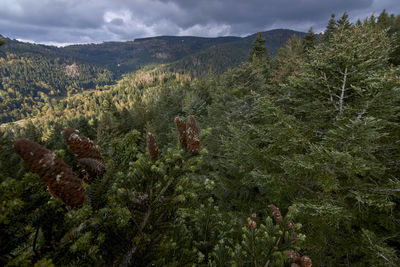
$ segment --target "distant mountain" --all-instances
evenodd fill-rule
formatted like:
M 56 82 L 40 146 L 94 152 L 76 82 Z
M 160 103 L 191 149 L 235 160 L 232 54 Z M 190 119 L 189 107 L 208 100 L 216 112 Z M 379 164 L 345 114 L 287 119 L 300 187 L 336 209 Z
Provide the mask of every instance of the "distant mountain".
M 3 53 L 12 53 L 24 56 L 38 55 L 52 58 L 57 57 L 70 62 L 76 62 L 82 64 L 93 64 L 108 69 L 117 75 L 134 71 L 145 65 L 157 63 L 166 63 L 176 61 L 187 55 L 189 55 L 208 48 L 214 45 L 229 43 L 241 39 L 240 37 L 221 37 L 215 38 L 164 36 L 159 37 L 143 38 L 125 42 L 107 42 L 99 44 L 95 44 L 73 45 L 59 48 L 57 47 L 27 43 L 20 42 L 15 40 L 6 39 L 7 44 L 0 48 Z
M 99 44 L 94 44 L 74 45 L 58 48 L 58 47 L 36 44 L 26 43 L 6 38 L 7 44 L 0 48 L 0 56 L 6 53 L 13 53 L 25 57 L 34 55 L 38 55 L 49 58 L 59 58 L 71 64 L 75 62 L 79 64 L 93 64 L 99 67 L 106 68 L 117 75 L 134 71 L 145 65 L 161 63 L 172 63 L 180 60 L 187 61 L 197 57 L 203 61 L 208 55 L 214 57 L 211 61 L 218 61 L 215 57 L 221 53 L 224 62 L 228 55 L 231 60 L 228 61 L 229 67 L 233 67 L 246 60 L 256 34 L 245 37 L 223 37 L 211 38 L 184 36 L 164 36 L 135 39 L 134 41 L 120 42 L 107 42 Z M 292 35 L 303 36 L 305 33 L 290 30 L 280 29 L 263 32 L 263 36 L 267 39 L 266 45 L 268 46 L 271 55 L 275 55 L 277 51 Z
M 257 35 L 257 33 L 243 38 L 240 38 L 228 43 L 218 44 L 193 54 L 188 55 L 179 60 L 168 65 L 170 71 L 177 72 L 186 72 L 191 73 L 194 77 L 202 76 L 210 71 L 217 74 L 221 74 L 230 68 L 238 67 L 243 62 L 247 61 L 253 42 Z M 305 33 L 291 30 L 280 29 L 263 32 L 262 35 L 266 40 L 266 45 L 272 57 L 276 55 L 280 47 L 282 47 L 286 43 L 288 39 L 295 35 L 301 38 L 304 37 Z
M 0 47 L 0 122 L 7 122 L 16 120 L 28 115 L 35 114 L 36 106 L 41 106 L 47 103 L 52 106 L 60 98 L 100 86 L 112 84 L 120 78 L 122 74 L 129 73 L 151 64 L 164 64 L 163 70 L 172 72 L 189 74 L 193 77 L 200 77 L 210 71 L 220 74 L 231 68 L 239 66 L 242 62 L 246 61 L 256 34 L 245 37 L 227 37 L 209 38 L 186 36 L 163 36 L 137 39 L 133 41 L 121 42 L 107 42 L 100 44 L 73 45 L 64 47 L 59 47 L 28 43 L 5 38 L 6 44 Z M 271 55 L 275 55 L 279 47 L 283 46 L 292 35 L 303 37 L 304 33 L 283 29 L 268 31 L 263 33 Z

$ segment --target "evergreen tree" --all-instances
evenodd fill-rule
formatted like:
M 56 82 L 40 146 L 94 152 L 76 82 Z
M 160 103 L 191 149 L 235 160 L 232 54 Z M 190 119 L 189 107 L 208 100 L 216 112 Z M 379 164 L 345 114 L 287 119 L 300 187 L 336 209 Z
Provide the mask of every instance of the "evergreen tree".
M 263 61 L 268 59 L 269 57 L 269 53 L 267 47 L 264 45 L 266 41 L 265 38 L 262 37 L 262 33 L 260 32 L 258 32 L 257 36 L 254 41 L 252 47 L 249 57 L 249 62 L 258 61 Z
M 337 28 L 337 23 L 335 19 L 335 15 L 333 12 L 331 15 L 330 21 L 329 19 L 328 24 L 324 33 L 324 39 L 325 41 L 329 41 L 330 38 L 333 33 Z
M 315 33 L 314 35 L 313 29 L 311 26 L 307 33 L 304 37 L 304 44 L 305 50 L 308 50 L 314 48 L 315 43 L 314 37 L 315 39 Z
M 338 21 L 337 19 L 337 27 L 345 29 L 349 29 L 351 26 L 351 24 L 348 19 L 348 15 L 347 12 L 344 12 L 342 16 Z
M 393 24 L 393 20 L 394 18 L 389 16 L 389 15 L 385 9 L 384 9 L 378 17 L 377 20 L 377 24 L 380 28 L 385 29 L 391 30 L 390 29 Z
M 395 148 L 396 139 L 394 135 L 399 127 L 396 121 L 396 106 L 399 100 L 396 90 L 399 86 L 397 78 L 399 69 L 392 69 L 388 61 L 388 56 L 392 50 L 391 43 L 385 31 L 381 31 L 372 26 L 358 26 L 334 32 L 329 41 L 311 53 L 311 61 L 300 75 L 293 76 L 289 81 L 288 89 L 291 93 L 291 105 L 283 107 L 304 123 L 304 134 L 311 143 L 308 152 L 308 156 L 295 156 L 283 165 L 288 177 L 308 177 L 306 188 L 314 188 L 306 195 L 311 196 L 307 202 L 304 198 L 299 203 L 304 209 L 304 221 L 315 209 L 331 211 L 314 218 L 309 224 L 315 226 L 320 223 L 321 228 L 315 232 L 323 231 L 327 234 L 324 238 L 308 235 L 313 244 L 324 242 L 327 250 L 335 251 L 336 256 L 350 254 L 352 262 L 359 257 L 360 264 L 373 265 L 395 264 L 399 260 L 390 244 L 399 242 L 399 237 L 393 232 L 398 216 L 389 212 L 398 200 L 398 196 L 387 191 L 393 182 L 393 173 L 397 168 L 393 166 L 390 151 Z M 384 258 L 378 259 L 366 252 L 358 252 L 349 248 L 340 251 L 337 246 L 343 248 L 359 240 L 366 241 L 380 235 L 379 249 L 371 242 L 368 249 L 374 253 L 384 253 Z M 333 223 L 340 227 L 350 227 L 347 236 L 335 236 L 329 226 Z M 381 214 L 372 219 L 364 214 Z M 385 243 L 385 236 L 392 240 Z M 385 218 L 385 224 L 377 217 Z M 355 209 L 355 202 L 359 208 Z M 358 227 L 359 231 L 353 232 Z

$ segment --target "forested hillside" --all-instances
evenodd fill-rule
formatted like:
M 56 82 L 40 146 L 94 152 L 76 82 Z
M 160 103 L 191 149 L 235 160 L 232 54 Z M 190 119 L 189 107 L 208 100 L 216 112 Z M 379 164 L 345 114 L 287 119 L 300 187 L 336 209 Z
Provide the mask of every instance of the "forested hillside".
M 0 264 L 7 266 L 301 266 L 400 266 L 400 179 L 400 69 L 398 65 L 400 17 L 383 12 L 379 17 L 370 17 L 355 24 L 350 23 L 346 13 L 339 19 L 331 18 L 324 34 L 317 37 L 311 31 L 303 37 L 294 36 L 271 58 L 261 33 L 254 36 L 245 63 L 220 75 L 206 74 L 203 79 L 194 79 L 190 73 L 169 71 L 166 65 L 151 66 L 127 75 L 106 90 L 80 92 L 37 111 L 38 116 L 18 124 L 8 124 L 0 129 Z
M 36 110 L 47 104 L 56 103 L 58 99 L 86 90 L 109 84 L 114 81 L 114 75 L 110 71 L 94 66 L 83 64 L 70 63 L 59 58 L 51 59 L 40 56 L 33 56 L 25 57 L 14 54 L 7 54 L 6 58 L 0 58 L 0 75 L 1 79 L 0 86 L 0 122 L 6 122 L 11 121 L 29 116 L 36 115 Z
M 74 45 L 60 48 L 49 46 L 25 43 L 14 40 L 6 39 L 6 44 L 0 48 L 0 122 L 8 122 L 18 120 L 37 113 L 44 106 L 52 106 L 57 104 L 59 99 L 90 89 L 102 90 L 104 85 L 109 85 L 120 79 L 122 74 L 129 73 L 150 65 L 165 63 L 164 71 L 184 74 L 188 74 L 194 77 L 201 77 L 210 72 L 221 74 L 230 68 L 236 67 L 246 60 L 255 36 L 242 37 L 228 37 L 212 38 L 165 36 L 139 39 L 131 42 L 108 42 L 100 44 Z M 268 40 L 267 45 L 274 54 L 294 33 L 300 37 L 303 33 L 287 30 L 276 30 L 263 33 Z

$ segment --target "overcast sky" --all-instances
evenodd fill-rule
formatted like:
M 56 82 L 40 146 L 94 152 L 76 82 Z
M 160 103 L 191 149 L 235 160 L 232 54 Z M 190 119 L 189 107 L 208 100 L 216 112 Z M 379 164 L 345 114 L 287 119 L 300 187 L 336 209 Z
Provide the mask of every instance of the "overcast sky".
M 311 26 L 318 32 L 324 30 L 331 13 L 335 13 L 340 17 L 346 10 L 353 21 L 373 14 L 378 15 L 385 8 L 389 13 L 400 14 L 400 0 L 0 0 L 0 34 L 10 38 L 33 42 L 59 45 L 75 43 L 97 43 L 105 41 L 121 41 L 132 40 L 136 38 L 163 35 L 223 36 L 230 35 L 243 36 L 257 32 L 279 28 L 285 28 L 303 31 L 307 31 Z

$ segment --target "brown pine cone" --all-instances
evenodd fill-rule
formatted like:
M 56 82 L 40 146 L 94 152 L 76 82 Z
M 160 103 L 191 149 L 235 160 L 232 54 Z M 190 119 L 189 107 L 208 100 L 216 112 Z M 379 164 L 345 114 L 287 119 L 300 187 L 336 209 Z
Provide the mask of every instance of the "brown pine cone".
M 198 154 L 200 150 L 201 142 L 200 144 L 200 139 L 199 130 L 196 124 L 196 122 L 193 116 L 189 115 L 186 122 L 186 137 L 187 147 L 188 151 L 194 155 Z
M 248 225 L 249 228 L 254 229 L 258 226 L 257 225 L 255 221 L 253 220 L 249 220 Z
M 186 140 L 186 124 L 182 118 L 176 117 L 174 120 L 177 129 L 179 141 L 182 147 L 186 148 L 187 145 Z
M 26 139 L 20 139 L 14 142 L 14 150 L 24 159 L 31 168 L 33 172 L 37 173 L 46 184 L 47 184 L 49 193 L 53 196 L 59 198 L 67 205 L 73 207 L 85 204 L 86 198 L 85 190 L 80 179 L 76 177 L 71 168 L 63 160 L 59 158 L 52 152 L 36 143 Z
M 72 128 L 66 128 L 63 132 L 63 136 L 67 143 L 71 151 L 75 154 L 76 154 L 79 159 L 86 158 L 90 158 L 95 159 L 99 161 L 104 164 L 104 160 L 101 154 L 99 149 L 90 139 L 86 137 L 77 130 Z
M 149 132 L 147 135 L 147 148 L 151 158 L 154 159 L 156 159 L 158 156 L 158 147 L 155 139 L 153 135 Z
M 298 252 L 291 250 L 287 252 L 287 256 L 292 259 L 294 263 L 300 263 L 301 256 L 300 255 Z
M 300 260 L 300 266 L 303 267 L 312 267 L 312 263 L 311 259 L 307 256 L 302 256 Z
M 89 158 L 83 158 L 78 160 L 79 164 L 82 168 L 85 174 L 84 181 L 89 184 L 98 177 L 102 177 L 106 171 L 105 165 L 101 162 L 95 159 Z
M 272 213 L 273 216 L 275 221 L 279 223 L 282 222 L 283 218 L 279 209 L 279 208 L 272 204 L 271 204 L 267 206 L 271 209 Z

